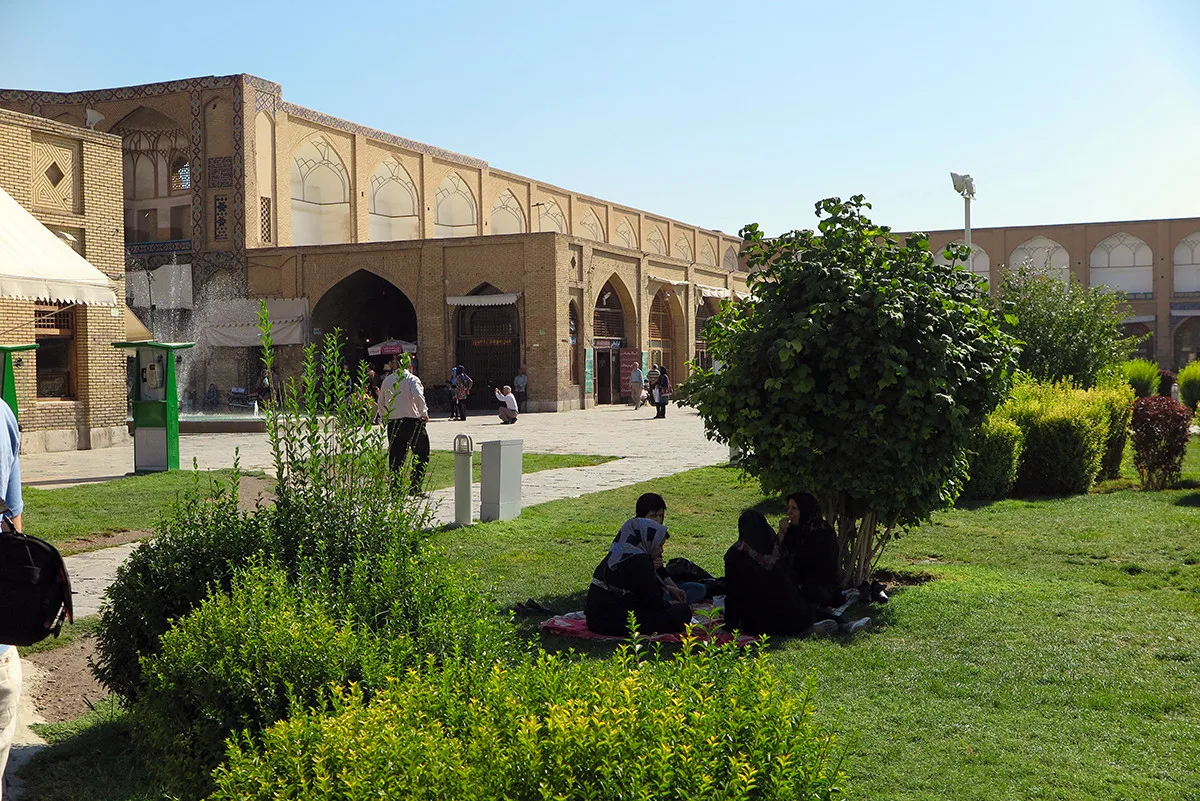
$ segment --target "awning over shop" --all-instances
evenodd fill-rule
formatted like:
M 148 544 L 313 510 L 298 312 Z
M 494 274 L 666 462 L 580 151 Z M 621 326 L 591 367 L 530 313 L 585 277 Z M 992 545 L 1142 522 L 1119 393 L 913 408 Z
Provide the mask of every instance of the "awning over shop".
M 126 340 L 132 342 L 139 342 L 153 339 L 153 335 L 150 331 L 127 305 L 123 305 L 122 310 L 122 315 L 124 320 L 126 336 Z
M 696 284 L 695 286 L 703 298 L 714 298 L 727 299 L 731 297 L 731 292 L 728 288 L 708 286 L 700 284 Z
M 219 347 L 252 347 L 260 345 L 261 337 L 258 327 L 259 299 L 249 298 L 240 298 L 220 303 L 219 308 L 210 313 L 208 324 L 202 327 L 201 339 L 208 344 Z M 285 299 L 271 298 L 266 300 L 269 318 L 272 325 L 272 338 L 275 345 L 306 344 L 308 303 L 306 298 Z
M 1150 323 L 1156 320 L 1156 315 L 1137 315 L 1125 318 L 1122 322 L 1123 324 Z
M 446 296 L 446 305 L 457 306 L 488 306 L 511 305 L 516 304 L 521 292 L 516 293 L 492 294 L 461 296 Z
M 647 276 L 648 280 L 676 287 L 688 286 L 689 282 L 685 280 L 675 280 L 663 278 L 651 275 Z
M 2 189 L 0 189 L 0 297 L 57 303 L 111 306 L 116 305 L 113 282 L 35 218 Z

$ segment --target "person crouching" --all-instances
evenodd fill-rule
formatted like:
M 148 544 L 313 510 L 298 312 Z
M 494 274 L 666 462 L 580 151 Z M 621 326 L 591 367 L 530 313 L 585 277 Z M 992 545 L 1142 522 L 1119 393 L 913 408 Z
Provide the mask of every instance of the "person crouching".
M 518 404 L 511 387 L 506 385 L 502 388 L 495 388 L 496 399 L 502 404 L 499 409 L 498 413 L 501 420 L 502 424 L 512 424 L 516 422 L 518 415 Z

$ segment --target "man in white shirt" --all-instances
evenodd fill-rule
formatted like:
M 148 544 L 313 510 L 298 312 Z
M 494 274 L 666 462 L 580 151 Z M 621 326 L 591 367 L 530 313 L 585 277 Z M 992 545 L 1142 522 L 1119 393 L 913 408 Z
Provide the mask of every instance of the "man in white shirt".
M 504 386 L 502 392 L 500 388 L 495 389 L 496 399 L 503 404 L 499 409 L 499 416 L 503 424 L 515 424 L 518 414 L 518 404 L 510 386 Z
M 425 471 L 429 461 L 430 444 L 426 426 L 429 416 L 422 383 L 411 370 L 411 362 L 408 354 L 401 354 L 399 363 L 381 385 L 378 401 L 378 410 L 381 417 L 387 419 L 389 447 L 389 465 L 394 477 L 399 477 L 410 447 L 413 451 L 415 459 L 411 480 L 411 492 L 420 493 Z
M 630 385 L 632 400 L 635 410 L 640 408 L 642 401 L 642 395 L 644 383 L 643 374 L 639 366 L 635 364 L 630 374 Z

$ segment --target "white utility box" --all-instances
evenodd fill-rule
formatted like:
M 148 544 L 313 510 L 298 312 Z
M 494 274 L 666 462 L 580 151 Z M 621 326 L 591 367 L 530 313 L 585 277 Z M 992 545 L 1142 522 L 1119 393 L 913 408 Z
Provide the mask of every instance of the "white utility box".
M 523 440 L 498 440 L 481 443 L 481 502 L 480 521 L 507 520 L 517 518 L 521 512 L 522 472 L 522 454 Z

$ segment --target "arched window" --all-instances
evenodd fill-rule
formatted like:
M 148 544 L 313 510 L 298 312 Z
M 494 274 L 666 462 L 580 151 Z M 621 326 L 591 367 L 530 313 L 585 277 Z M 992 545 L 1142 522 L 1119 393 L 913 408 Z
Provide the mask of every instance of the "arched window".
M 665 239 L 659 226 L 655 225 L 650 228 L 646 236 L 646 243 L 648 251 L 660 255 L 667 255 Z
M 525 217 L 522 209 L 517 199 L 509 189 L 505 189 L 498 196 L 492 208 L 490 222 L 492 234 L 512 234 L 525 232 Z
M 473 236 L 478 234 L 478 223 L 476 202 L 470 189 L 462 178 L 455 172 L 451 172 L 441 183 L 436 191 L 435 202 L 435 237 L 454 237 Z
M 693 261 L 693 253 L 692 248 L 685 235 L 681 233 L 675 242 L 673 255 L 677 258 L 689 261 Z
M 583 216 L 580 221 L 580 229 L 579 234 L 600 242 L 605 242 L 603 226 L 594 212 L 589 209 Z
M 308 139 L 297 148 L 291 167 L 291 198 L 293 245 L 341 243 L 350 241 L 350 218 L 349 197 L 351 189 L 350 178 L 342 160 L 328 138 L 322 134 Z
M 1153 298 L 1153 257 L 1150 247 L 1140 238 L 1124 233 L 1117 233 L 1098 243 L 1091 253 L 1089 277 L 1091 286 L 1096 287 L 1104 286 L 1133 298 Z
M 631 249 L 638 249 L 639 245 L 636 232 L 628 219 L 623 216 L 616 229 L 616 241 L 615 243 Z
M 558 204 L 553 198 L 549 198 L 534 205 L 538 208 L 538 214 L 539 232 L 545 232 L 553 231 L 563 234 L 569 234 L 564 214 Z
M 580 346 L 579 315 L 576 303 L 572 300 L 569 304 L 568 315 L 570 364 L 569 369 L 570 380 L 573 385 L 578 385 L 582 383 L 580 372 L 581 361 L 580 356 Z
M 177 192 L 190 191 L 192 187 L 192 181 L 190 164 L 187 159 L 180 157 L 173 162 L 170 171 L 170 190 L 172 193 Z
M 416 239 L 420 237 L 419 212 L 420 205 L 418 190 L 406 169 L 395 157 L 388 157 L 376 168 L 371 177 L 368 209 L 369 237 L 370 241 L 386 241 Z
M 984 278 L 990 278 L 990 258 L 986 251 L 977 245 L 972 244 L 970 254 L 970 268 L 972 272 Z M 940 248 L 933 255 L 935 263 L 945 265 L 948 261 L 944 254 L 945 248 Z M 958 239 L 950 243 L 951 246 L 959 246 L 965 244 L 964 240 Z
M 1026 241 L 1013 250 L 1009 262 L 1010 269 L 1027 263 L 1035 270 L 1067 282 L 1070 276 L 1070 258 L 1065 248 L 1057 242 L 1047 237 L 1039 235 Z
M 712 358 L 708 351 L 708 346 L 705 328 L 708 321 L 716 312 L 716 301 L 709 298 L 703 298 L 697 308 L 695 318 L 695 339 L 694 348 L 695 352 L 694 361 L 697 367 L 711 370 L 712 364 Z
M 1178 296 L 1193 296 L 1200 295 L 1200 232 L 1196 232 L 1183 239 L 1175 249 L 1173 261 L 1173 293 Z

